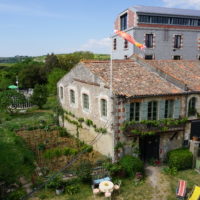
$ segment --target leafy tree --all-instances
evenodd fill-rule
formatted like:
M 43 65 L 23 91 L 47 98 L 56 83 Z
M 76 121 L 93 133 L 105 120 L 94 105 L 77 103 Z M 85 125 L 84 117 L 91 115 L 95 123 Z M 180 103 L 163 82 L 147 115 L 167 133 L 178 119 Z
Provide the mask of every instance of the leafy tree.
M 58 68 L 56 68 L 49 74 L 48 79 L 48 85 L 47 83 L 48 92 L 53 95 L 56 95 L 57 87 L 57 85 L 56 85 L 60 78 L 62 78 L 66 73 L 66 71 Z
M 20 93 L 15 90 L 6 90 L 2 92 L 0 92 L 0 108 L 1 112 L 7 112 L 11 113 L 15 110 L 13 106 L 12 107 L 10 106 L 16 103 L 14 102 L 20 103 L 18 104 L 23 103 L 26 101 L 26 100 L 24 95 Z
M 40 107 L 38 108 L 42 108 L 42 107 L 47 101 L 48 94 L 47 87 L 45 85 L 41 85 L 37 84 L 36 85 L 34 89 L 33 94 L 31 98 L 31 102 L 36 105 Z
M 19 77 L 19 81 L 20 87 L 27 88 L 35 88 L 33 87 L 37 84 L 45 84 L 46 82 L 46 72 L 44 71 L 42 66 L 38 64 L 35 64 L 31 65 L 27 68 L 25 68 L 20 72 Z
M 50 72 L 55 68 L 59 68 L 60 66 L 59 61 L 57 57 L 57 56 L 52 53 L 52 54 L 49 55 L 49 54 L 46 56 L 45 61 L 45 70 L 48 74 Z
M 60 67 L 65 70 L 70 71 L 76 64 L 80 62 L 80 60 L 94 59 L 94 54 L 90 52 L 86 51 L 85 52 L 83 51 L 78 51 L 80 52 L 75 52 L 70 54 L 60 55 L 58 55 L 58 59 L 60 64 Z
M 11 77 L 10 77 L 8 72 L 2 70 L 1 72 L 0 70 L 0 89 L 4 89 L 8 88 L 9 85 L 12 84 Z
M 33 172 L 34 166 L 33 164 L 34 160 L 34 156 L 32 152 L 27 149 L 26 145 L 22 139 L 14 133 L 6 129 L 1 128 L 0 130 L 1 134 L 0 147 L 0 180 L 4 181 L 7 184 L 11 184 L 17 181 L 18 181 L 19 177 L 24 176 L 28 176 Z

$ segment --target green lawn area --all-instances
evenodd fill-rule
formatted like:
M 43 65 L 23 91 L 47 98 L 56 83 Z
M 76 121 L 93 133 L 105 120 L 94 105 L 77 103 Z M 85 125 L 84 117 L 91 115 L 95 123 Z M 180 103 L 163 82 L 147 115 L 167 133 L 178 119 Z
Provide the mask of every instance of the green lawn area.
M 187 187 L 190 192 L 195 184 L 196 185 L 200 186 L 200 174 L 199 174 L 194 170 L 190 169 L 192 170 L 187 170 L 179 171 L 177 175 L 175 176 L 167 176 L 167 178 L 170 184 L 171 191 L 169 193 L 168 200 L 176 200 L 175 196 L 174 196 L 178 182 L 180 179 L 188 181 L 187 182 Z
M 0 66 L 7 67 L 11 67 L 14 63 L 0 63 Z
M 140 185 L 136 186 L 134 184 L 133 179 L 123 179 L 122 182 L 121 188 L 119 193 L 114 193 L 112 199 L 115 200 L 149 200 L 153 199 L 153 195 L 156 191 L 157 193 L 158 188 L 153 188 L 150 184 L 148 178 L 146 178 L 144 182 Z M 164 193 L 165 195 L 165 199 L 162 195 L 159 200 L 176 200 L 176 196 L 175 193 L 178 182 L 181 179 L 186 180 L 188 184 L 188 189 L 190 190 L 192 189 L 194 185 L 200 185 L 200 174 L 199 174 L 195 171 L 191 169 L 192 170 L 187 170 L 181 171 L 175 176 L 168 175 L 162 174 L 162 182 L 166 182 L 169 184 L 169 188 L 163 188 Z M 52 200 L 93 200 L 94 198 L 92 194 L 92 190 L 90 185 L 81 184 L 80 187 L 80 192 L 74 195 L 62 194 L 64 195 L 57 196 L 54 191 L 44 189 L 36 194 L 35 195 L 31 200 L 39 200 L 45 198 L 43 199 Z M 101 200 L 105 199 L 103 195 L 104 194 L 100 195 L 97 195 L 95 199 L 97 200 Z
M 133 180 L 129 179 L 126 179 L 122 180 L 122 186 L 120 192 L 113 193 L 113 195 L 112 199 L 121 200 L 121 199 L 126 200 L 150 200 L 151 198 L 152 188 L 148 182 L 147 180 L 142 184 L 138 186 L 135 186 Z M 35 197 L 31 198 L 31 200 L 36 200 L 43 199 L 40 197 L 45 197 L 45 199 L 50 200 L 93 200 L 94 198 L 92 192 L 91 186 L 89 185 L 81 184 L 80 187 L 80 191 L 76 194 L 72 195 L 64 194 L 59 196 L 55 195 L 55 191 L 45 190 L 45 189 L 36 194 Z M 103 193 L 102 194 L 96 195 L 96 200 L 101 200 L 105 199 Z

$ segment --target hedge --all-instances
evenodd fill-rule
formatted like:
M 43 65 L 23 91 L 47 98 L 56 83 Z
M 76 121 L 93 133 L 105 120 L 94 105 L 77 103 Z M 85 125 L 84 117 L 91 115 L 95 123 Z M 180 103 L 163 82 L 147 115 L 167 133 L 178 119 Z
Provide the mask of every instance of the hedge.
M 142 161 L 138 158 L 133 156 L 127 155 L 123 156 L 119 162 L 120 167 L 121 165 L 121 169 L 125 172 L 126 176 L 133 176 L 137 173 L 135 172 L 142 172 L 143 174 L 144 170 L 144 166 Z
M 193 156 L 191 152 L 187 149 L 186 149 L 180 148 L 182 149 L 176 149 L 168 152 L 167 156 L 168 160 L 168 164 L 170 168 L 174 167 L 178 170 L 181 170 L 188 169 L 192 168 Z

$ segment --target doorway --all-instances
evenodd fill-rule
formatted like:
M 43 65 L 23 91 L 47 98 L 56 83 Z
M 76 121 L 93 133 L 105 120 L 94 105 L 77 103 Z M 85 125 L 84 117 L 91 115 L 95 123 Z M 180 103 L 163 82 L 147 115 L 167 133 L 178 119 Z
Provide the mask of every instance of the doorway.
M 140 155 L 141 158 L 144 162 L 149 161 L 153 159 L 158 160 L 159 158 L 159 149 L 160 137 L 159 135 L 156 135 L 152 136 L 148 136 L 140 137 L 139 143 Z

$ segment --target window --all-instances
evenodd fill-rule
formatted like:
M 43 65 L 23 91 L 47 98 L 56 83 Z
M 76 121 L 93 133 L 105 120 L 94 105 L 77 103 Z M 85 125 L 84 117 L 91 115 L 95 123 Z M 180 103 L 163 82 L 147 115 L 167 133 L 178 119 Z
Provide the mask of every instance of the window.
M 153 59 L 153 55 L 145 55 L 145 60 L 152 60 Z
M 127 13 L 126 13 L 120 17 L 120 27 L 122 31 L 126 29 L 127 29 Z
M 70 103 L 76 104 L 75 103 L 75 91 L 71 89 L 70 92 Z
M 124 40 L 124 48 L 127 49 L 128 47 L 128 41 L 126 40 Z
M 157 118 L 157 102 L 155 101 L 150 101 L 152 102 L 148 102 L 148 120 L 156 120 Z
M 128 58 L 128 56 L 126 55 L 124 55 L 124 59 L 127 60 Z
M 63 99 L 63 87 L 61 85 L 60 90 L 60 98 Z
M 139 121 L 140 119 L 140 103 L 138 102 L 134 103 L 131 103 L 130 106 L 130 120 L 132 120 Z
M 200 26 L 200 19 L 188 18 L 175 17 L 159 16 L 153 16 L 143 15 L 139 15 L 139 20 L 138 18 L 139 23 L 143 23 L 156 24 L 161 24 L 174 25 L 191 26 Z
M 164 117 L 167 118 L 172 118 L 173 116 L 174 104 L 174 100 L 166 100 L 165 103 L 165 112 Z
M 181 38 L 182 40 L 181 35 L 175 35 L 174 40 L 174 48 L 181 48 Z
M 145 44 L 147 48 L 153 48 L 153 34 L 146 34 L 145 37 Z
M 173 60 L 181 60 L 181 56 L 178 55 L 174 55 L 176 56 L 173 56 Z
M 101 116 L 106 117 L 107 117 L 107 101 L 105 99 L 101 99 Z
M 83 108 L 89 110 L 89 96 L 87 94 L 83 94 L 82 96 L 83 100 Z
M 196 114 L 196 99 L 197 98 L 193 97 L 189 100 L 188 112 L 188 116 L 192 116 Z
M 116 37 L 113 41 L 113 50 L 116 50 L 117 48 L 117 41 Z

